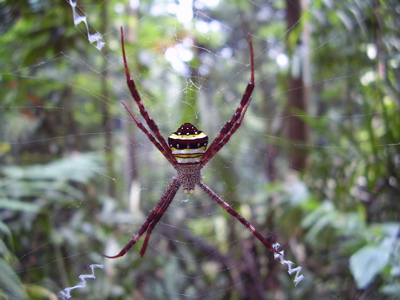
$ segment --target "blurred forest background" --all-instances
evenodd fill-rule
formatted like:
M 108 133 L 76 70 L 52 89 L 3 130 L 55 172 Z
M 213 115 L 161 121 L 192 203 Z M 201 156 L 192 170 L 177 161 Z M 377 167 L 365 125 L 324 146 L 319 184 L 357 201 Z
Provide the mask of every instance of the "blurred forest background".
M 88 41 L 85 23 L 74 24 L 73 8 L 68 1 L 0 0 L 0 7 L 0 286 L 0 299 L 56 299 L 58 292 L 79 282 L 78 275 L 91 273 L 90 264 L 105 264 L 104 270 L 95 269 L 96 279 L 88 279 L 86 288 L 70 291 L 78 299 L 400 299 L 400 101 L 400 3 L 396 0 L 299 1 L 167 1 L 78 1 L 75 17 L 87 15 L 90 34 L 100 33 L 105 45 Z M 192 122 L 213 139 L 235 110 L 250 78 L 249 53 L 246 34 L 252 32 L 256 64 L 256 85 L 252 102 L 242 125 L 230 142 L 203 170 L 204 181 L 273 242 L 279 241 L 287 258 L 301 267 L 305 278 L 296 288 L 286 268 L 244 227 L 199 190 L 189 198 L 180 192 L 153 233 L 146 256 L 139 258 L 140 242 L 124 258 L 106 261 L 100 253 L 116 254 L 136 232 L 158 200 L 173 174 L 173 168 L 134 125 L 120 103 L 123 99 L 138 113 L 125 82 L 120 45 L 120 25 L 125 29 L 129 67 L 147 108 L 166 137 L 184 122 Z

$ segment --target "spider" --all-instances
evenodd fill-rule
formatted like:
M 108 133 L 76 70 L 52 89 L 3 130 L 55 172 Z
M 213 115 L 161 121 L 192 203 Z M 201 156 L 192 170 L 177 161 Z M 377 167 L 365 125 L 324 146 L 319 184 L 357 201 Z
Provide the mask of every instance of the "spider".
M 202 182 L 201 170 L 214 155 L 225 145 L 240 126 L 242 122 L 247 109 L 252 99 L 251 95 L 255 86 L 254 81 L 254 56 L 251 35 L 247 35 L 250 50 L 251 70 L 251 77 L 240 103 L 232 117 L 222 128 L 218 135 L 207 150 L 208 139 L 207 135 L 190 123 L 185 123 L 180 126 L 177 131 L 171 134 L 168 138 L 168 142 L 163 138 L 157 125 L 149 115 L 145 108 L 129 72 L 125 50 L 123 27 L 121 27 L 121 42 L 125 73 L 128 87 L 139 109 L 141 114 L 150 130 L 143 125 L 123 101 L 121 102 L 138 127 L 164 156 L 175 169 L 176 173 L 166 190 L 138 232 L 122 250 L 115 256 L 102 255 L 108 258 L 116 258 L 124 256 L 146 231 L 148 231 L 140 252 L 141 257 L 145 254 L 151 233 L 166 211 L 174 198 L 179 188 L 182 186 L 184 193 L 188 193 L 193 194 L 196 184 L 202 189 L 215 201 L 224 209 L 243 224 L 247 228 L 267 247 L 275 253 L 280 254 L 249 222 L 228 204 L 217 195 L 212 189 Z

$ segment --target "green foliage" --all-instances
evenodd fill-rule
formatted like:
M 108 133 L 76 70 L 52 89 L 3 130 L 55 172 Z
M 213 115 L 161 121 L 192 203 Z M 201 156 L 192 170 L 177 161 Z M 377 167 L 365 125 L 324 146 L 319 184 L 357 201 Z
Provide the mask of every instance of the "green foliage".
M 20 283 L 17 275 L 8 263 L 24 265 L 30 263 L 14 256 L 22 257 L 30 248 L 30 244 L 45 244 L 53 240 L 54 244 L 65 245 L 69 243 L 70 234 L 58 227 L 58 220 L 52 220 L 53 212 L 63 209 L 67 212 L 70 206 L 85 201 L 87 192 L 82 189 L 83 185 L 88 185 L 96 173 L 95 170 L 102 168 L 102 159 L 96 154 L 85 154 L 61 159 L 45 165 L 36 165 L 24 167 L 15 165 L 2 168 L 0 171 L 3 177 L 2 184 L 0 188 L 0 204 L 1 214 L 6 223 L 1 222 L 1 232 L 7 236 L 8 246 L 2 243 L 1 252 L 5 260 L 1 259 L 1 284 L 5 293 L 13 299 L 42 299 L 46 297 L 55 298 L 54 293 L 44 286 L 31 285 L 25 286 Z M 57 259 L 51 251 L 45 251 L 46 255 L 38 259 L 44 263 L 43 259 Z
M 27 299 L 21 284 L 18 277 L 13 270 L 10 265 L 6 263 L 6 261 L 0 258 L 0 298 L 5 299 L 16 299 L 20 300 Z
M 106 271 L 96 270 L 97 280 L 91 280 L 86 288 L 73 293 L 84 299 L 151 299 L 210 296 L 216 299 L 271 299 L 277 295 L 291 299 L 363 298 L 395 299 L 400 292 L 399 221 L 399 143 L 400 139 L 399 96 L 399 19 L 395 1 L 363 1 L 317 1 L 301 14 L 299 26 L 288 32 L 284 18 L 285 1 L 262 4 L 224 0 L 216 7 L 197 8 L 191 29 L 170 13 L 156 14 L 163 1 L 141 1 L 138 8 L 121 13 L 121 2 L 90 1 L 80 8 L 88 13 L 90 31 L 100 30 L 108 41 L 101 53 L 88 42 L 84 23 L 74 28 L 70 8 L 66 1 L 56 4 L 50 1 L 1 1 L 0 12 L 7 22 L 1 25 L 0 47 L 0 102 L 0 175 L 0 269 L 0 298 L 31 299 L 55 298 L 56 292 L 78 283 L 78 274 L 87 274 L 91 263 L 106 262 Z M 155 229 L 145 258 L 138 258 L 139 243 L 123 259 L 100 261 L 99 253 L 118 251 L 138 229 L 163 192 L 173 170 L 137 129 L 118 103 L 122 98 L 137 113 L 126 86 L 121 59 L 119 29 L 122 24 L 126 30 L 126 48 L 130 71 L 145 104 L 165 137 L 183 122 L 194 122 L 212 138 L 232 115 L 249 79 L 247 33 L 252 32 L 256 59 L 256 87 L 251 104 L 241 128 L 204 171 L 204 181 L 263 233 L 282 244 L 288 257 L 302 267 L 307 280 L 295 288 L 286 272 L 264 247 L 250 237 L 248 230 L 197 190 L 192 198 L 179 194 L 159 226 Z M 276 64 L 277 55 L 293 52 L 305 31 L 310 34 L 310 43 L 300 58 L 310 55 L 309 77 L 310 101 L 309 111 L 294 111 L 310 127 L 310 140 L 301 147 L 307 151 L 310 167 L 295 171 L 287 162 L 294 142 L 285 138 L 286 122 L 287 75 L 291 70 Z M 194 43 L 187 48 L 194 54 L 185 77 L 173 68 L 165 55 L 167 49 L 183 45 L 186 38 Z M 194 26 L 199 20 L 217 29 L 206 33 Z

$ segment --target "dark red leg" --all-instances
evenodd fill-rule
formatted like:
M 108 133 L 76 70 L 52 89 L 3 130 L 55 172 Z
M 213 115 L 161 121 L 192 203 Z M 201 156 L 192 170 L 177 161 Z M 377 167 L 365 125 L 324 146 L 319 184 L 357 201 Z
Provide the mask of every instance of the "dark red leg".
M 181 185 L 175 177 L 167 188 L 163 195 L 142 226 L 139 231 L 131 240 L 116 256 L 101 255 L 107 258 L 116 258 L 121 257 L 127 253 L 130 249 L 139 239 L 146 231 L 149 227 L 149 226 L 153 227 L 157 224 L 152 225 L 155 219 L 160 219 L 168 206 L 171 202 L 176 193 Z M 163 208 L 167 203 L 167 207 Z M 160 211 L 162 213 L 160 216 Z
M 136 117 L 133 113 L 125 103 L 123 100 L 122 103 L 125 108 L 131 116 L 135 123 L 142 132 L 146 134 L 146 135 L 150 140 L 164 156 L 175 168 L 177 164 L 177 163 L 176 159 L 172 160 L 169 154 L 170 151 L 166 151 L 161 145 L 139 120 Z
M 143 245 L 141 249 L 140 254 L 141 257 L 145 254 L 147 247 L 149 239 L 153 230 L 156 225 L 160 220 L 171 203 L 176 193 L 179 188 L 179 185 L 176 190 L 172 190 L 170 195 L 166 198 L 169 199 L 164 202 L 155 216 L 148 229 L 146 235 Z
M 206 185 L 200 181 L 199 185 L 207 194 L 221 206 L 229 213 L 236 218 L 247 228 L 267 247 L 272 251 L 277 254 L 280 254 L 255 228 L 242 216 L 224 201 L 214 192 Z
M 205 164 L 226 144 L 229 139 L 240 126 L 245 113 L 249 104 L 251 100 L 251 95 L 254 89 L 255 84 L 254 81 L 254 53 L 250 34 L 248 34 L 248 38 L 250 50 L 251 68 L 251 76 L 250 81 L 244 93 L 241 101 L 236 111 L 232 117 L 231 120 L 226 123 L 221 130 L 218 135 L 207 150 L 203 156 L 200 163 L 200 168 L 204 167 Z M 228 139 L 224 138 L 229 135 Z
M 137 90 L 134 82 L 129 72 L 126 55 L 125 50 L 124 37 L 123 33 L 123 29 L 121 26 L 121 38 L 122 50 L 124 65 L 127 84 L 133 97 L 137 104 L 139 108 L 141 114 L 145 120 L 151 131 L 152 131 L 164 150 L 162 151 L 165 156 L 169 156 L 168 160 L 175 161 L 174 167 L 177 163 L 176 158 L 172 154 L 172 153 L 163 136 L 162 136 L 158 127 L 151 117 L 149 115 L 144 106 L 139 94 Z
M 204 167 L 204 166 L 220 149 L 228 142 L 231 137 L 240 126 L 242 122 L 244 116 L 250 103 L 251 102 L 247 102 L 239 119 L 235 124 L 229 133 L 225 135 L 222 139 L 220 143 L 211 148 L 210 146 L 209 151 L 209 156 L 205 159 L 202 160 L 200 164 L 200 168 Z

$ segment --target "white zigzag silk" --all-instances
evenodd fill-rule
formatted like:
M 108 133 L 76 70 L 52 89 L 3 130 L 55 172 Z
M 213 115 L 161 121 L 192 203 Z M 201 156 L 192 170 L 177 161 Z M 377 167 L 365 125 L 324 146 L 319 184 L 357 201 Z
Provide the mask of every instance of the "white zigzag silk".
M 73 16 L 74 24 L 76 28 L 81 22 L 85 23 L 87 32 L 87 36 L 90 43 L 94 45 L 98 50 L 100 50 L 105 46 L 105 42 L 104 42 L 103 37 L 99 32 L 93 33 L 95 34 L 90 33 L 86 15 L 80 15 L 77 11 L 77 1 L 69 0 L 66 1 L 71 5 Z
M 281 251 L 280 254 L 278 254 L 274 253 L 274 257 L 275 259 L 279 259 L 281 264 L 289 266 L 288 267 L 288 271 L 289 275 L 296 273 L 294 281 L 295 286 L 297 286 L 297 284 L 305 278 L 302 274 L 300 274 L 302 269 L 300 266 L 296 268 L 292 268 L 292 267 L 294 264 L 293 262 L 284 259 L 284 251 Z M 278 250 L 279 246 L 280 248 L 280 243 L 276 243 L 272 245 L 274 249 Z
M 100 264 L 93 264 L 89 266 L 91 267 L 92 273 L 90 274 L 83 274 L 79 276 L 79 279 L 82 281 L 75 285 L 76 286 L 66 288 L 62 291 L 58 293 L 59 298 L 64 300 L 65 299 L 69 299 L 73 296 L 70 295 L 71 290 L 81 288 L 85 288 L 87 284 L 85 279 L 93 279 L 97 278 L 95 276 L 94 269 L 97 268 L 103 269 L 104 267 L 104 265 Z

